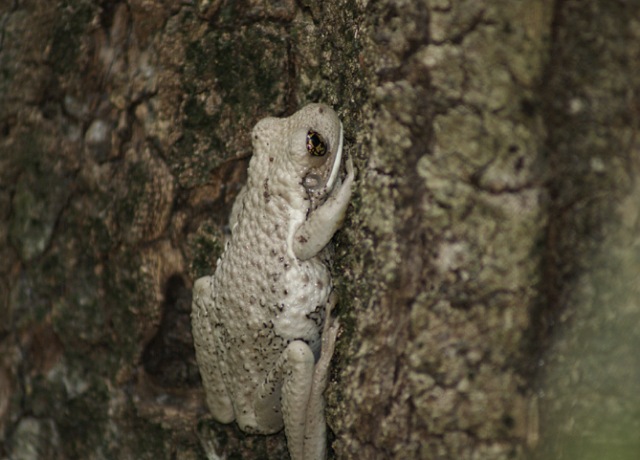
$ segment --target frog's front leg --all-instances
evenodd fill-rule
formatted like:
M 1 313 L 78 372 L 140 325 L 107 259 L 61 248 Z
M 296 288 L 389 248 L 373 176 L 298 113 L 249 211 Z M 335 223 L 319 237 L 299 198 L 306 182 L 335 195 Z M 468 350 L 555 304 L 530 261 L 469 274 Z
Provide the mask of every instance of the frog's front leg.
M 257 426 L 271 431 L 284 424 L 288 447 L 292 460 L 323 460 L 326 456 L 326 424 L 324 412 L 325 405 L 323 393 L 326 387 L 330 360 L 334 351 L 338 328 L 337 322 L 331 322 L 330 313 L 333 297 L 327 306 L 327 314 L 322 339 L 321 355 L 317 364 L 310 346 L 299 340 L 291 342 L 285 349 L 282 355 L 257 392 L 254 407 Z
M 324 248 L 341 225 L 345 215 L 351 195 L 354 173 L 352 159 L 348 158 L 346 162 L 347 176 L 342 184 L 338 183 L 324 203 L 309 215 L 296 231 L 293 240 L 293 248 L 295 256 L 301 260 L 306 260 L 316 255 Z

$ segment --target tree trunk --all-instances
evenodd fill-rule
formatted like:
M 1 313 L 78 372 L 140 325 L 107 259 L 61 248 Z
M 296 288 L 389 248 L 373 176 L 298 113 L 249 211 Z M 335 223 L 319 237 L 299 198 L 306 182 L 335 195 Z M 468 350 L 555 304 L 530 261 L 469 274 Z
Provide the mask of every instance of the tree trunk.
M 379 459 L 634 459 L 640 457 L 640 362 L 639 205 L 640 143 L 635 139 L 640 85 L 640 4 L 631 1 L 569 0 L 278 1 L 2 0 L 0 12 L 0 459 L 117 458 L 121 459 L 206 458 L 215 454 L 248 458 L 287 458 L 284 436 L 250 436 L 208 418 L 194 355 L 189 319 L 192 282 L 214 270 L 232 203 L 246 177 L 252 125 L 265 116 L 286 116 L 313 100 L 333 105 L 344 122 L 346 148 L 359 170 L 346 224 L 335 238 L 334 280 L 338 288 L 341 330 L 327 394 L 330 458 Z

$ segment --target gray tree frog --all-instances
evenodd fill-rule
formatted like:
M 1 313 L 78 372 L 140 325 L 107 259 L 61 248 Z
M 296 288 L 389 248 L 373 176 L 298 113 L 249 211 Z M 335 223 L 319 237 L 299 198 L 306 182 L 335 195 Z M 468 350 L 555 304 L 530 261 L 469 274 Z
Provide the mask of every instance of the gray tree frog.
M 252 136 L 254 153 L 249 165 L 248 180 L 233 205 L 230 220 L 231 235 L 218 262 L 214 275 L 202 277 L 195 282 L 193 293 L 192 324 L 197 359 L 209 409 L 216 420 L 225 424 L 236 420 L 242 430 L 251 433 L 271 434 L 285 429 L 289 452 L 293 460 L 323 459 L 326 455 L 326 429 L 323 393 L 338 331 L 337 321 L 331 321 L 330 312 L 335 302 L 331 277 L 327 265 L 330 260 L 329 240 L 341 225 L 350 199 L 354 174 L 351 159 L 345 162 L 346 178 L 340 178 L 343 144 L 343 128 L 337 114 L 325 104 L 310 104 L 288 118 L 265 118 L 253 128 Z

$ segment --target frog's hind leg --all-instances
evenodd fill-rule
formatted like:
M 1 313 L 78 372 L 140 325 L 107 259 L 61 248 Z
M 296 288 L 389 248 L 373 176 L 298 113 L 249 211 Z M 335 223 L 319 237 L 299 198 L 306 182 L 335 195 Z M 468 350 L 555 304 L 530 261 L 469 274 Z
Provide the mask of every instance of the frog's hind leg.
M 321 355 L 314 368 L 312 385 L 307 406 L 307 416 L 304 435 L 305 443 L 305 455 L 310 455 L 305 458 L 319 458 L 324 459 L 326 455 L 326 437 L 325 402 L 323 394 L 327 385 L 330 361 L 333 355 L 339 329 L 339 323 L 337 319 L 332 319 L 331 312 L 336 302 L 336 294 L 332 292 L 326 306 L 326 313 L 322 337 Z M 317 457 L 310 456 L 312 452 L 317 452 Z
M 338 330 L 338 322 L 331 322 L 330 311 L 334 301 L 333 295 L 327 306 L 327 314 L 322 339 L 322 349 L 320 358 L 316 364 L 313 352 L 307 344 L 300 340 L 293 341 L 286 347 L 277 363 L 264 382 L 258 389 L 254 406 L 256 422 L 261 429 L 279 430 L 284 425 L 291 460 L 323 460 L 326 456 L 326 424 L 324 412 L 325 405 L 323 393 L 326 387 L 329 365 L 334 349 Z
M 203 385 L 206 391 L 206 400 L 208 408 L 215 419 L 222 423 L 229 423 L 235 419 L 232 403 L 222 377 L 222 373 L 219 366 L 220 360 L 215 351 L 217 347 L 211 325 L 217 321 L 213 316 L 215 312 L 211 305 L 212 301 L 211 297 L 213 277 L 202 277 L 195 282 L 192 309 L 192 329 L 198 365 Z
M 288 345 L 273 369 L 258 390 L 254 405 L 256 421 L 260 430 L 264 432 L 279 431 L 284 424 L 290 456 L 292 460 L 319 460 L 325 457 L 305 455 L 305 425 L 307 418 L 307 406 L 312 385 L 315 359 L 311 348 L 304 342 L 300 340 L 295 340 Z

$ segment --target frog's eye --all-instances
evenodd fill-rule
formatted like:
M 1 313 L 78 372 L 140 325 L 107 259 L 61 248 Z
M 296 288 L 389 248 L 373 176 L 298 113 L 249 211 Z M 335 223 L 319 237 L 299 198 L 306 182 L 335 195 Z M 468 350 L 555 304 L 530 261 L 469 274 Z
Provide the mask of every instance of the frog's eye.
M 306 147 L 308 152 L 313 156 L 320 157 L 325 155 L 328 151 L 327 146 L 325 142 L 320 135 L 320 134 L 312 130 L 308 130 L 306 138 Z

